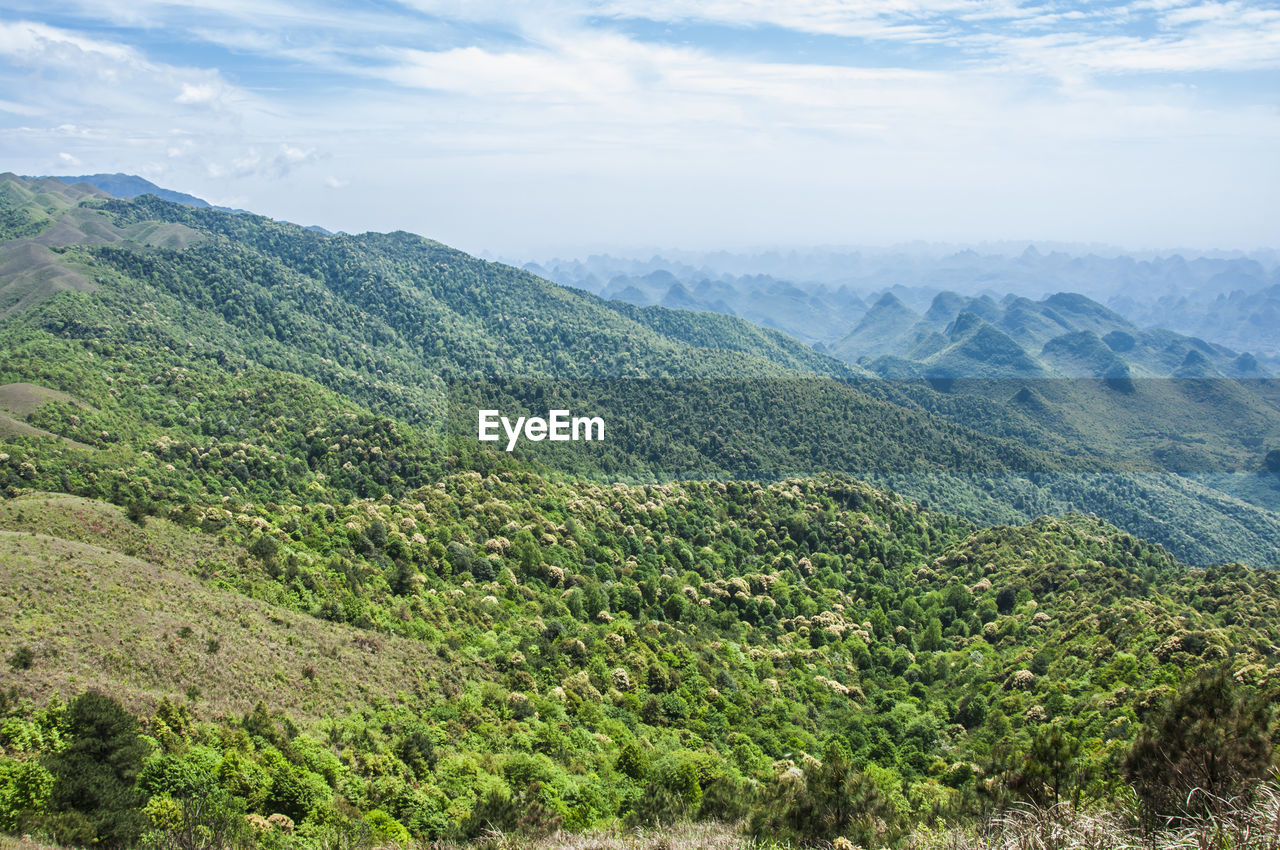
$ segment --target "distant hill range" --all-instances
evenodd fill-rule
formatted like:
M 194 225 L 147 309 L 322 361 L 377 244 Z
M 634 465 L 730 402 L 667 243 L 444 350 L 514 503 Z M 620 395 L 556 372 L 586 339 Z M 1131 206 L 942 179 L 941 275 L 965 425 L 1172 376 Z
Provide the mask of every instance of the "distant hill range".
M 195 196 L 161 187 L 139 176 L 116 173 L 73 176 L 54 176 L 59 180 L 70 185 L 81 183 L 87 184 L 117 198 L 132 198 L 147 194 L 152 194 L 164 200 L 193 207 L 202 208 L 213 207 L 209 202 Z M 225 207 L 215 207 L 219 209 L 230 209 Z
M 642 261 L 596 254 L 584 260 L 554 260 L 525 267 L 547 278 L 628 303 L 732 314 L 783 331 L 851 363 L 869 363 L 885 355 L 919 362 L 910 372 L 926 371 L 940 359 L 944 368 L 959 363 L 929 331 L 947 336 L 947 326 L 966 309 L 1012 338 L 1026 355 L 995 370 L 1001 374 L 1020 362 L 1029 367 L 1023 374 L 1092 374 L 1096 369 L 1057 363 L 1042 348 L 1055 336 L 1086 330 L 1095 334 L 1156 332 L 1155 338 L 1136 339 L 1134 349 L 1111 351 L 1138 375 L 1173 376 L 1194 347 L 1216 371 L 1229 375 L 1252 371 L 1248 360 L 1236 367 L 1229 362 L 1247 351 L 1268 371 L 1280 369 L 1280 254 L 1262 251 L 1254 255 L 1205 257 L 1110 255 L 1083 245 L 1076 254 L 1062 249 L 1043 254 L 1031 246 L 1018 253 L 941 252 L 918 248 L 876 252 L 771 252 L 753 255 L 720 254 L 657 256 Z M 983 329 L 994 355 L 1008 344 Z
M 117 198 L 128 199 L 150 194 L 166 201 L 196 208 L 209 208 L 227 212 L 248 213 L 246 210 L 211 204 L 203 199 L 189 194 L 164 188 L 138 176 L 120 173 L 71 176 L 54 176 L 54 178 L 70 185 L 83 183 Z M 332 232 L 318 225 L 310 225 L 305 228 L 322 233 Z
M 923 314 L 910 309 L 891 291 L 881 295 L 848 334 L 823 350 L 849 362 L 858 363 L 883 377 L 1082 378 L 1261 378 L 1273 375 L 1254 355 L 1238 353 L 1228 347 L 1163 329 L 1142 329 L 1120 314 L 1080 294 L 1058 293 L 1038 301 L 1010 294 L 997 301 L 987 295 L 967 297 L 946 290 L 938 294 Z

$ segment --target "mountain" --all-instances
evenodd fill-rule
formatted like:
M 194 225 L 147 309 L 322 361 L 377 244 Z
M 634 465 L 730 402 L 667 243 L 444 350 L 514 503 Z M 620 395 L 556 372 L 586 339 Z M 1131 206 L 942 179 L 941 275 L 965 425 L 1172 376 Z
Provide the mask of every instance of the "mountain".
M 0 702 L 0 829 L 86 846 L 422 847 L 437 841 L 532 842 L 559 831 L 638 830 L 685 820 L 742 824 L 762 842 L 891 844 L 951 823 L 957 838 L 999 812 L 1071 798 L 1102 803 L 1131 792 L 1124 758 L 1206 686 L 1234 709 L 1201 716 L 1196 731 L 1269 748 L 1269 713 L 1254 728 L 1241 725 L 1280 683 L 1280 573 L 1223 563 L 1239 554 L 1260 565 L 1274 555 L 1280 520 L 1265 503 L 1280 389 L 1215 378 L 1139 381 L 1123 392 L 1101 380 L 885 380 L 737 317 L 607 301 L 406 233 L 324 234 L 271 219 L 4 175 L 0 180 L 0 253 L 17 258 L 0 291 L 12 306 L 0 322 L 0 647 L 8 668 Z M 477 410 L 524 416 L 560 408 L 602 416 L 606 440 L 580 444 L 527 441 L 512 451 L 477 440 Z M 976 300 L 937 328 L 936 365 L 1022 354 L 992 302 Z M 1055 356 L 1094 363 L 1125 340 L 1085 328 L 1056 335 Z M 1231 781 L 1256 787 L 1269 763 L 1226 758 Z M 892 292 L 872 306 L 891 319 L 925 320 Z M 1215 369 L 1215 350 L 1190 347 L 1176 368 Z M 1247 468 L 1252 484 L 1232 496 L 1230 468 Z M 838 816 L 809 816 L 835 794 Z M 1077 302 L 1054 311 L 1097 315 Z
M 1091 330 L 1103 337 L 1106 332 L 1083 316 L 1071 317 L 1071 326 L 1052 333 L 1056 319 L 1037 306 L 1026 313 L 1008 301 L 1025 298 L 1022 308 L 1067 292 L 1053 308 L 1071 312 L 1066 300 L 1081 295 L 1109 314 L 1094 317 L 1111 324 L 1131 323 L 1142 330 L 1169 330 L 1263 358 L 1271 371 L 1280 370 L 1276 334 L 1268 332 L 1275 323 L 1280 262 L 1274 252 L 1223 256 L 1137 255 L 1093 246 L 1063 245 L 1044 252 L 1032 246 L 994 245 L 978 250 L 918 245 L 884 250 L 841 251 L 828 249 L 750 254 L 678 253 L 638 261 L 598 254 L 582 261 L 555 260 L 535 265 L 538 273 L 555 281 L 642 305 L 658 303 L 676 282 L 696 295 L 699 286 L 714 287 L 715 296 L 700 299 L 698 309 L 726 312 L 784 331 L 810 344 L 830 347 L 850 333 L 877 297 L 889 291 L 910 308 L 924 314 L 940 294 L 945 305 L 929 322 L 937 330 L 966 308 L 994 324 L 998 321 L 983 310 L 999 301 L 1009 307 L 1006 331 L 1034 354 L 1050 337 L 1069 330 Z M 1035 338 L 1026 340 L 1017 332 L 1025 321 Z M 641 278 L 660 272 L 661 290 L 656 278 L 650 288 Z M 886 351 L 851 353 L 876 357 Z
M 1130 309 L 1146 323 L 1215 341 L 1229 347 L 1265 356 L 1273 365 L 1280 354 L 1280 343 L 1272 329 L 1280 319 L 1280 272 L 1273 272 L 1270 278 L 1255 277 L 1239 282 L 1245 287 L 1225 292 L 1211 290 L 1206 293 L 1196 292 L 1162 298 L 1152 304 L 1133 305 Z
M 108 195 L 120 198 L 131 198 L 146 194 L 150 194 L 170 202 L 201 208 L 207 208 L 211 206 L 207 201 L 188 194 L 163 188 L 138 176 L 118 173 L 74 176 L 58 176 L 54 178 L 70 185 L 87 184 Z
M 1275 686 L 1277 574 L 1234 567 L 1189 571 L 1160 549 L 1080 515 L 980 531 L 846 479 L 613 486 L 569 485 L 508 468 L 495 474 L 458 473 L 401 499 L 178 506 L 140 524 L 100 502 L 33 492 L 0 502 L 0 598 L 12 691 L 2 707 L 9 742 L 22 730 L 26 759 L 3 755 L 5 769 L 59 763 L 50 730 L 94 705 L 77 694 L 96 685 L 146 721 L 147 745 L 132 756 L 147 809 L 177 813 L 150 828 L 180 834 L 185 819 L 238 840 L 247 819 L 283 816 L 307 847 L 380 832 L 392 843 L 481 836 L 485 828 L 530 837 L 550 830 L 764 816 L 806 788 L 784 772 L 844 753 L 881 797 L 879 835 L 897 835 L 940 816 L 968 824 L 992 805 L 987 793 L 1032 804 L 1058 792 L 1107 801 L 1125 785 L 1115 761 L 1194 670 L 1229 662 L 1246 694 Z M 108 822 L 99 808 L 72 824 L 45 793 L 0 808 L 32 832 L 86 835 Z M 1072 754 L 1066 779 L 1026 779 L 1042 737 L 1056 730 Z M 797 835 L 828 839 L 857 825 L 800 818 Z M 207 805 L 183 813 L 196 792 Z M 66 721 L 64 736 L 88 735 Z
M 848 330 L 849 322 L 867 311 L 863 299 L 847 287 L 805 286 L 766 275 L 726 275 L 659 261 L 650 264 L 610 262 L 609 258 L 592 258 L 585 263 L 525 264 L 523 268 L 559 283 L 639 306 L 659 305 L 672 308 L 733 315 L 768 328 L 781 331 L 811 345 L 828 343 Z
M 199 208 L 208 208 L 231 212 L 244 213 L 244 210 L 210 204 L 201 198 L 185 193 L 163 188 L 139 176 L 116 173 L 73 176 L 57 176 L 53 178 L 64 182 L 70 185 L 83 184 L 90 186 L 110 196 L 127 199 L 145 195 L 152 195 L 169 202 Z M 310 225 L 306 228 L 324 234 L 330 234 L 329 229 L 316 225 Z
M 855 362 L 860 358 L 895 353 L 904 348 L 914 339 L 912 332 L 919 325 L 921 317 L 905 305 L 891 292 L 886 292 L 875 302 L 847 335 L 830 346 L 828 350 L 835 356 L 850 362 Z
M 1267 377 L 1273 374 L 1254 358 L 1236 366 L 1241 353 L 1167 330 L 1143 330 L 1110 309 L 1077 293 L 1057 293 L 1040 301 L 1009 295 L 998 302 L 989 296 L 965 297 L 949 291 L 936 295 L 923 317 L 910 310 L 890 292 L 885 294 L 847 337 L 825 350 L 849 362 L 867 364 L 886 356 L 884 377 L 901 373 L 903 359 L 919 364 L 911 371 L 918 374 L 941 372 L 952 377 L 978 378 L 993 377 L 1157 377 L 1190 376 L 1181 367 L 1192 349 L 1211 365 L 1202 375 Z M 975 344 L 958 339 L 975 333 L 981 321 L 981 340 Z M 1100 339 L 1108 351 L 1101 350 L 1095 342 Z
M 233 462 L 245 480 L 229 486 L 260 499 L 281 486 L 301 496 L 315 484 L 341 498 L 399 495 L 458 465 L 521 462 L 586 478 L 657 483 L 684 478 L 780 478 L 829 472 L 853 473 L 983 523 L 1025 522 L 1044 512 L 1087 509 L 1161 543 L 1189 562 L 1279 562 L 1275 487 L 1231 484 L 1221 476 L 1252 474 L 1277 438 L 1274 398 L 1216 392 L 1239 411 L 1235 421 L 1210 405 L 1150 392 L 1137 407 L 1090 394 L 1091 420 L 1054 387 L 1040 393 L 1070 415 L 1038 418 L 1006 403 L 1019 387 L 997 385 L 988 391 L 868 378 L 859 369 L 733 317 L 634 307 L 552 284 L 524 271 L 482 261 L 411 234 L 326 235 L 256 216 L 169 204 L 149 195 L 128 201 L 89 197 L 62 182 L 9 179 L 7 218 L 49 251 L 60 274 L 77 275 L 87 293 L 38 288 L 0 328 L 0 345 L 24 357 L 6 359 L 0 382 L 36 384 L 66 392 L 97 412 L 48 408 L 23 424 L 96 448 L 90 458 L 53 454 L 36 467 L 43 486 L 121 502 L 140 497 L 139 475 L 173 499 L 226 495 L 189 449 L 202 456 L 226 439 L 258 446 Z M 522 443 L 493 457 L 475 441 L 478 410 L 500 409 L 532 415 L 555 408 L 588 411 L 610 423 L 604 443 Z M 125 475 L 110 448 L 161 441 L 189 447 L 178 454 L 142 448 L 138 475 Z M 983 350 L 995 338 L 984 332 L 952 342 L 957 360 Z M 366 452 L 357 463 L 338 460 L 350 442 Z M 880 305 L 900 317 L 909 311 L 892 296 Z M 1220 476 L 1194 485 L 1177 477 L 1194 472 Z M 221 409 L 238 396 L 258 400 L 248 408 Z
M 151 743 L 137 763 L 147 798 L 181 802 L 199 788 L 210 806 L 188 816 L 212 829 L 223 814 L 285 815 L 304 840 L 322 842 L 377 827 L 397 840 L 479 836 L 486 826 L 517 834 L 685 818 L 736 819 L 784 804 L 797 789 L 775 778 L 788 765 L 846 755 L 892 803 L 878 814 L 889 836 L 940 813 L 963 822 L 984 812 L 983 787 L 1032 802 L 1053 789 L 1106 799 L 1122 784 L 1114 762 L 1189 672 L 1228 659 L 1244 685 L 1264 691 L 1275 683 L 1277 575 L 1234 567 L 1191 572 L 1157 548 L 1083 516 L 979 531 L 845 479 L 649 486 L 580 486 L 509 470 L 493 475 L 457 474 L 404 499 L 360 499 L 347 504 L 175 507 L 139 526 L 112 505 L 33 493 L 0 502 L 0 599 L 15 692 L 3 709 L 8 735 L 28 730 L 27 751 L 58 767 L 45 732 L 87 684 L 100 686 L 144 718 Z M 1071 736 L 1070 778 L 1027 785 L 1024 757 L 1054 728 Z M 39 796 L 18 811 L 36 831 L 55 820 Z M 818 823 L 800 820 L 801 835 L 823 836 Z M 63 693 L 41 711 L 19 698 L 43 699 Z

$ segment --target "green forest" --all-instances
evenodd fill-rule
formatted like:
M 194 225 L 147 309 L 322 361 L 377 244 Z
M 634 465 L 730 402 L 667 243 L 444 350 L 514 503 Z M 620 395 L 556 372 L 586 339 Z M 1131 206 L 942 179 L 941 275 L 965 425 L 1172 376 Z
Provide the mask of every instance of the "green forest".
M 148 196 L 132 201 L 11 175 L 0 178 L 0 782 L 0 831 L 67 848 L 406 848 L 466 844 L 529 846 L 575 834 L 622 836 L 708 828 L 721 847 L 976 847 L 1013 816 L 1103 813 L 1137 844 L 1180 829 L 1205 829 L 1223 847 L 1246 846 L 1237 827 L 1274 802 L 1280 607 L 1276 474 L 1259 461 L 1280 427 L 1269 388 L 1231 390 L 1227 400 L 1253 417 L 1243 440 L 1203 411 L 1138 447 L 1053 426 L 996 398 L 878 382 L 783 335 L 731 318 L 610 303 L 408 234 L 329 235 L 247 214 L 183 207 Z M 601 414 L 612 424 L 605 443 L 505 451 L 474 439 L 477 406 L 536 412 L 560 405 Z M 1177 430 L 1247 483 L 1233 487 L 1185 474 L 1165 450 Z

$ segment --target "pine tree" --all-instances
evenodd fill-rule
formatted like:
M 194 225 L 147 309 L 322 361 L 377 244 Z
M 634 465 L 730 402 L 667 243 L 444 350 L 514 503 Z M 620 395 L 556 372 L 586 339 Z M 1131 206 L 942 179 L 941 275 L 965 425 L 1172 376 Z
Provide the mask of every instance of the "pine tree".
M 69 747 L 48 758 L 48 767 L 55 779 L 51 803 L 58 812 L 79 812 L 93 828 L 99 847 L 128 847 L 137 839 L 143 826 L 140 809 L 143 802 L 135 784 L 148 748 L 140 738 L 136 720 L 115 700 L 104 694 L 90 691 L 78 697 L 68 708 Z
M 1218 811 L 1235 798 L 1246 796 L 1268 772 L 1274 747 L 1268 730 L 1270 710 L 1267 698 L 1237 684 L 1226 667 L 1197 675 L 1186 683 L 1166 707 L 1143 728 L 1125 760 L 1125 775 L 1136 791 L 1153 826 Z

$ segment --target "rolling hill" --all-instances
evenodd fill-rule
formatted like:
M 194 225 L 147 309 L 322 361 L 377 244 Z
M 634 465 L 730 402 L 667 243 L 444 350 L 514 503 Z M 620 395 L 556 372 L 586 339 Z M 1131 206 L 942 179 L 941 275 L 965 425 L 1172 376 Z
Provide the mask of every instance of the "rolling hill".
M 92 406 L 90 415 L 52 404 L 25 423 L 98 449 L 91 459 L 55 454 L 36 467 L 44 486 L 121 501 L 144 489 L 117 471 L 130 447 L 160 493 L 208 499 L 210 475 L 188 450 L 158 452 L 145 447 L 168 441 L 205 454 L 225 442 L 244 446 L 238 493 L 305 488 L 318 480 L 348 497 L 402 492 L 452 468 L 481 461 L 473 435 L 477 409 L 547 410 L 551 401 L 600 414 L 613 425 L 606 444 L 525 444 L 514 454 L 543 468 L 596 479 L 658 482 L 693 477 L 773 479 L 831 471 L 853 473 L 982 522 L 1022 522 L 1046 511 L 1089 510 L 1164 543 L 1188 562 L 1276 562 L 1280 525 L 1268 487 L 1239 487 L 1207 499 L 1166 476 L 1198 458 L 1210 474 L 1255 470 L 1276 436 L 1274 409 L 1250 395 L 1234 398 L 1256 423 L 1243 433 L 1224 429 L 1222 411 L 1201 405 L 1168 429 L 1153 415 L 1143 440 L 1131 444 L 1109 419 L 1048 417 L 1007 405 L 1018 386 L 958 394 L 926 382 L 868 380 L 859 370 L 737 318 L 612 303 L 408 234 L 328 235 L 255 216 L 175 205 L 147 195 L 130 201 L 100 198 L 60 182 L 6 179 L 9 218 L 31 232 L 17 238 L 55 247 L 58 264 L 93 282 L 89 292 L 43 289 L 0 327 L 0 341 L 8 352 L 0 380 L 62 389 Z M 989 323 L 956 318 L 953 341 L 939 353 L 964 363 L 999 338 Z M 359 462 L 341 460 L 342 438 L 365 446 Z M 1108 416 L 1117 408 L 1106 395 L 1096 407 Z M 1040 396 L 1057 405 L 1060 394 L 1047 390 Z
M 0 326 L 0 452 L 0 655 L 8 664 L 0 705 L 0 828 L 78 844 L 345 847 L 477 840 L 498 830 L 518 844 L 560 830 L 630 830 L 682 820 L 740 822 L 760 840 L 898 845 L 942 822 L 961 830 L 1010 805 L 1110 801 L 1130 791 L 1123 758 L 1187 689 L 1217 674 L 1232 705 L 1261 705 L 1280 683 L 1279 574 L 1223 561 L 1274 561 L 1280 525 L 1260 463 L 1276 434 L 1271 381 L 1011 378 L 974 382 L 943 373 L 887 381 L 736 317 L 608 302 L 410 234 L 329 235 L 268 219 L 7 176 L 0 181 L 1 251 L 24 250 L 89 283 L 65 287 L 17 273 L 0 284 L 23 293 Z M 1046 339 L 1053 358 L 1098 367 L 1119 339 L 1089 302 L 1007 306 L 957 297 L 938 304 L 932 366 L 1026 354 L 1006 318 L 1071 314 L 1083 325 Z M 560 407 L 599 414 L 610 424 L 604 443 L 492 447 L 475 439 L 477 409 L 530 413 Z M 804 816 L 831 780 L 849 802 L 834 819 Z M 79 795 L 87 771 L 112 794 Z M 1246 469 L 1255 485 L 1234 490 L 1229 469 Z M 884 302 L 884 312 L 917 322 L 907 305 Z M 1217 369 L 1210 352 L 1177 368 Z

